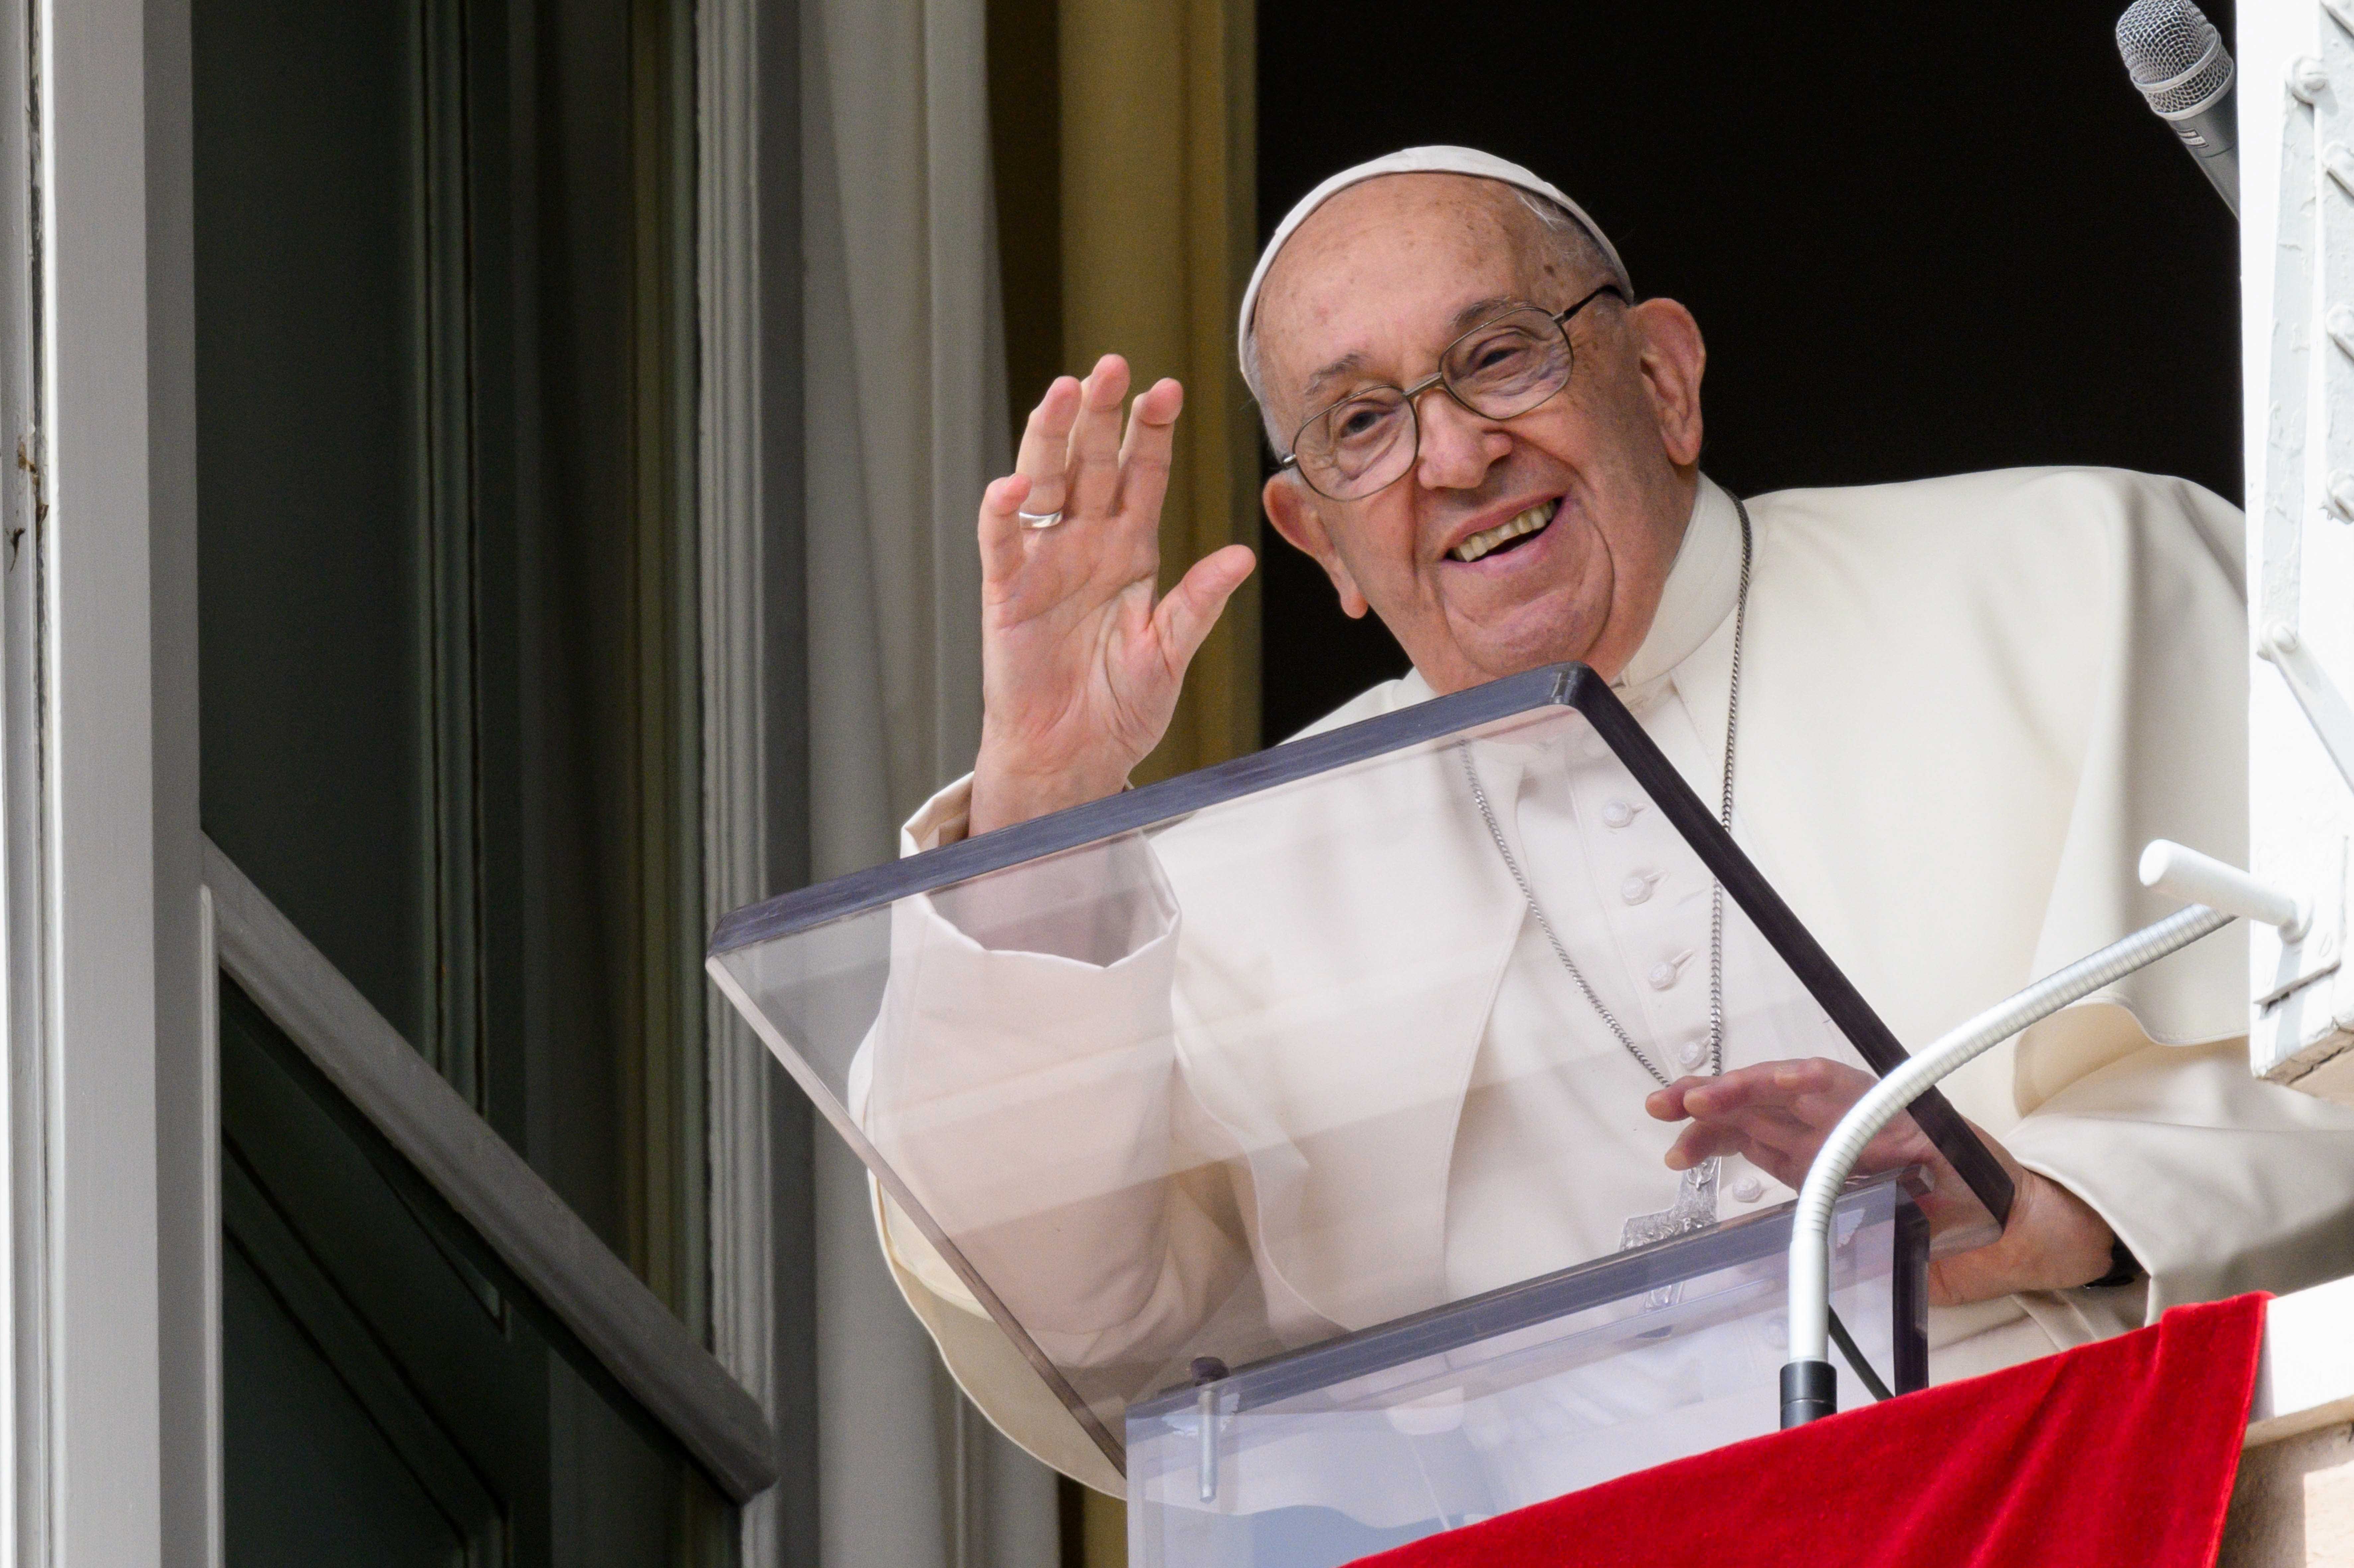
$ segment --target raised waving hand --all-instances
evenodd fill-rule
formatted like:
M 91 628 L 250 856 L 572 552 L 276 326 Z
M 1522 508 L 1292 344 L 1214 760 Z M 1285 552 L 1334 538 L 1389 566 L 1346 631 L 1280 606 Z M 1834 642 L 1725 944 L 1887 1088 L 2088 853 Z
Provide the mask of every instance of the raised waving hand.
M 1165 597 L 1158 596 L 1158 529 L 1183 389 L 1163 378 L 1133 400 L 1123 440 L 1120 418 L 1130 374 L 1123 358 L 1106 355 L 1085 379 L 1057 378 L 1029 417 L 1013 475 L 993 482 L 984 493 L 978 527 L 982 569 L 983 729 L 974 772 L 970 832 L 981 832 L 1117 792 L 1167 729 L 1190 661 L 1255 561 L 1249 548 L 1228 545 L 1195 564 Z M 1024 514 L 1061 515 L 1046 527 L 1023 521 Z

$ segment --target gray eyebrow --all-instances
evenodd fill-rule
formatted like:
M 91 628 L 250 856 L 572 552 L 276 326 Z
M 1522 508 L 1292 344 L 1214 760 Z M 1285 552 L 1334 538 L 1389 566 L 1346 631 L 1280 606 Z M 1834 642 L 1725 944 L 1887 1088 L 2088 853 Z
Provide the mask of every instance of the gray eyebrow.
M 1456 312 L 1449 323 L 1450 340 L 1510 309 L 1527 305 L 1527 302 L 1517 297 L 1499 295 L 1469 302 Z
M 1362 366 L 1364 356 L 1360 353 L 1352 352 L 1322 366 L 1309 376 L 1303 385 L 1301 396 L 1303 404 L 1312 401 L 1320 388 L 1333 380 Z
M 1449 341 L 1503 311 L 1527 302 L 1514 296 L 1499 295 L 1470 302 L 1455 312 L 1448 324 Z M 1336 378 L 1360 368 L 1365 360 L 1362 353 L 1352 352 L 1319 368 L 1302 384 L 1301 405 L 1312 406 L 1320 389 Z

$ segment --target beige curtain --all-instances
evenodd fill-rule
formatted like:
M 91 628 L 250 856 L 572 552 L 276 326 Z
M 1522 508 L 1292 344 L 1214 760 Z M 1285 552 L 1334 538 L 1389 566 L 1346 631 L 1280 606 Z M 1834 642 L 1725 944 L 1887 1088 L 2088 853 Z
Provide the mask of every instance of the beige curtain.
M 988 0 L 802 0 L 801 17 L 806 524 L 811 875 L 836 876 L 894 853 L 896 825 L 932 790 L 970 766 L 979 732 L 978 574 L 971 524 L 981 485 L 1011 465 L 985 64 Z M 1168 373 L 1186 381 L 1190 402 L 1162 535 L 1169 578 L 1224 542 L 1257 542 L 1256 418 L 1233 362 L 1230 322 L 1254 249 L 1252 0 L 1050 0 L 1058 65 L 1046 79 L 1058 98 L 1061 357 L 1077 369 L 1110 347 L 1129 355 L 1143 381 Z M 1054 1478 L 999 1437 L 953 1393 L 922 1330 L 896 1298 L 873 1241 L 864 1181 L 844 1150 L 822 1134 L 815 1173 L 821 1560 L 831 1568 L 1051 1568 L 1059 1556 Z M 1246 588 L 1199 658 L 1171 736 L 1140 775 L 1161 778 L 1257 747 L 1257 596 Z M 1122 1558 L 1118 1504 L 1091 1499 L 1084 1554 L 1093 1568 Z
M 895 854 L 896 825 L 938 786 L 969 767 L 979 736 L 978 565 L 972 522 L 982 484 L 1009 463 L 986 105 L 983 0 L 802 0 L 801 33 L 806 523 L 811 874 L 822 880 Z M 1055 1568 L 1059 1547 L 1053 1476 L 997 1436 L 952 1390 L 923 1330 L 899 1299 L 879 1257 L 860 1167 L 834 1139 L 820 1134 L 815 1178 L 821 1561 L 830 1568 Z
M 1259 545 L 1257 419 L 1236 366 L 1233 334 L 1240 293 L 1255 257 L 1255 9 L 1251 0 L 1066 0 L 1059 6 L 1063 341 L 1066 364 L 1080 372 L 1104 351 L 1129 356 L 1140 387 L 1166 374 L 1184 381 L 1188 395 L 1161 530 L 1164 588 L 1198 558 L 1231 542 Z M 1138 775 L 1140 782 L 1207 766 L 1259 748 L 1257 577 L 1239 592 L 1195 661 L 1170 734 Z

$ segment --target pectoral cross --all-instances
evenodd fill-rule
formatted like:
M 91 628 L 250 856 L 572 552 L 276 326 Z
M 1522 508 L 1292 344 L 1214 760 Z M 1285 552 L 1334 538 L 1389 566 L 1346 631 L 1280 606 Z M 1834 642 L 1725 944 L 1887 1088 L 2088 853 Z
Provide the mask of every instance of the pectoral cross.
M 1623 1225 L 1620 1250 L 1628 1250 L 1712 1226 L 1717 1222 L 1717 1193 L 1720 1160 L 1712 1157 L 1683 1173 L 1675 1202 L 1668 1209 L 1629 1217 Z M 1645 1297 L 1645 1311 L 1672 1306 L 1681 1296 L 1681 1283 L 1651 1288 Z

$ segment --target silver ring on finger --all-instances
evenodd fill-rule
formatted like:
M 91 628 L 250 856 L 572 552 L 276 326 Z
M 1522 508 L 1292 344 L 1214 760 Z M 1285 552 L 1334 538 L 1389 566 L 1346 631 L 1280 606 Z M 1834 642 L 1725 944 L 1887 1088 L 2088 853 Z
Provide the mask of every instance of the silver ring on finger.
M 1051 512 L 1037 513 L 1017 510 L 1016 517 L 1025 527 L 1041 530 L 1055 526 L 1062 520 L 1064 514 L 1061 509 Z

